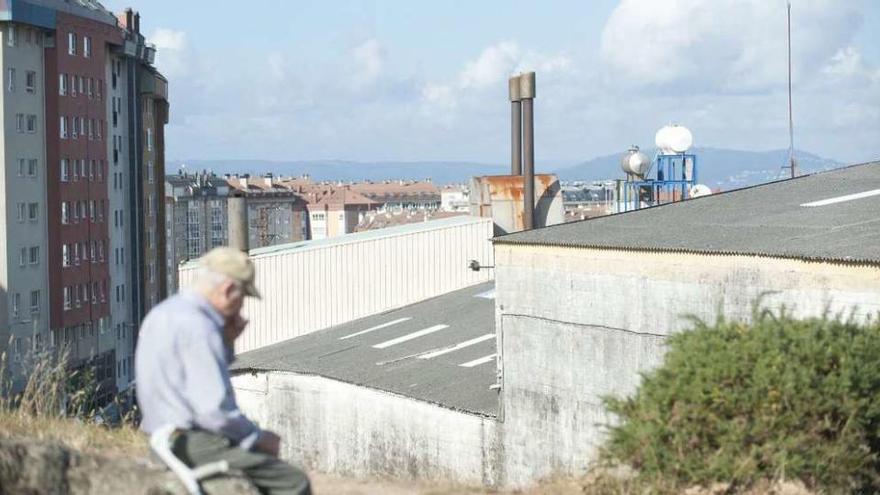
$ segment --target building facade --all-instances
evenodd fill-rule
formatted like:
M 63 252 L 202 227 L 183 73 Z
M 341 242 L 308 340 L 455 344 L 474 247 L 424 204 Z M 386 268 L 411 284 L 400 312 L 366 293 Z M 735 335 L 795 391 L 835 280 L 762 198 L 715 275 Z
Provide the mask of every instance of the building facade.
M 139 31 L 139 16 L 129 10 L 118 19 L 95 1 L 17 0 L 1 4 L 3 76 L 3 157 L 6 168 L 0 185 L 4 190 L 4 227 L 1 231 L 5 305 L 2 350 L 10 343 L 21 377 L 29 370 L 27 360 L 45 349 L 65 349 L 72 367 L 93 367 L 102 395 L 98 400 L 106 400 L 130 382 L 135 327 L 144 314 L 122 287 L 141 286 L 150 302 L 164 292 L 164 276 L 149 278 L 128 260 L 139 260 L 144 267 L 164 257 L 160 241 L 161 211 L 152 212 L 156 222 L 136 227 L 130 218 L 149 218 L 145 204 L 162 186 L 144 187 L 138 195 L 131 194 L 138 182 L 149 184 L 148 163 L 155 178 L 164 165 L 164 125 L 167 121 L 167 86 L 152 66 L 152 55 Z M 137 233 L 153 231 L 156 240 L 154 249 Z M 146 144 L 135 148 L 140 153 L 124 155 L 124 147 L 141 141 Z M 157 82 L 143 76 L 150 73 Z
M 224 178 L 203 172 L 195 174 L 183 173 L 165 176 L 165 225 L 166 261 L 164 267 L 169 293 L 177 291 L 177 267 L 186 261 L 197 258 L 212 248 L 228 244 L 228 232 L 227 199 L 229 188 Z

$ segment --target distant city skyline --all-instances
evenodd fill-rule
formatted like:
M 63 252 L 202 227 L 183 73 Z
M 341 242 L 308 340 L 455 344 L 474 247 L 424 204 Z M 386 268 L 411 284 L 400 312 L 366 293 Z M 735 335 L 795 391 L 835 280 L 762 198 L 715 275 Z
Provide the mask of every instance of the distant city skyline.
M 449 2 L 429 4 L 391 1 L 297 3 L 263 0 L 228 9 L 211 2 L 156 0 L 133 6 L 144 14 L 143 30 L 158 47 L 157 65 L 169 78 L 173 111 L 167 130 L 168 157 L 173 160 L 220 159 L 401 161 L 452 160 L 504 163 L 510 151 L 505 78 L 519 69 L 538 71 L 538 97 L 536 101 L 536 152 L 539 161 L 578 161 L 620 151 L 632 144 L 651 147 L 655 129 L 672 120 L 692 128 L 697 145 L 746 150 L 786 149 L 785 0 L 640 0 L 558 1 L 537 5 L 520 2 Z M 795 147 L 846 163 L 880 158 L 880 3 L 873 1 L 793 0 Z M 104 5 L 117 12 L 132 2 L 105 0 Z

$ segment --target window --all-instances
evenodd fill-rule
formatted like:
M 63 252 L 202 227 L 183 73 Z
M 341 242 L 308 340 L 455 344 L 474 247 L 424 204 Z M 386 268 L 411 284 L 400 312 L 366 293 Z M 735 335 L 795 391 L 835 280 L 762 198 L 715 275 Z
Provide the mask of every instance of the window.
M 149 272 L 148 270 L 149 276 L 149 283 L 154 283 L 155 281 L 156 270 L 155 263 L 151 262 L 150 264 L 149 262 Z
M 89 203 L 89 218 L 91 222 L 95 222 L 96 212 L 96 207 L 95 200 L 90 200 Z
M 25 118 L 24 114 L 16 114 L 16 128 L 17 132 L 22 133 L 24 132 L 25 128 Z
M 104 262 L 105 260 L 105 242 L 104 240 L 100 240 L 99 242 L 98 240 L 98 257 L 100 262 Z
M 89 77 L 86 82 L 87 90 L 87 94 L 89 98 L 93 98 L 94 96 L 94 92 L 93 88 L 94 84 L 94 79 L 90 77 Z
M 37 116 L 35 115 L 28 115 L 27 118 L 27 132 L 30 133 L 35 133 L 37 130 Z
M 89 129 L 89 139 L 91 140 L 95 139 L 95 136 L 97 132 L 97 124 L 95 119 L 92 119 L 88 122 L 90 122 Z
M 63 290 L 63 309 L 66 310 L 70 310 L 71 308 L 71 288 L 69 287 L 64 287 Z
M 7 83 L 6 85 L 9 92 L 15 92 L 15 69 L 10 67 L 7 71 Z
M 40 290 L 31 291 L 31 313 L 38 313 L 40 310 L 40 301 L 41 297 Z
M 92 284 L 91 297 L 91 302 L 92 304 L 96 304 L 98 299 L 98 284 L 99 283 L 95 282 Z
M 70 208 L 68 202 L 61 202 L 61 224 L 66 225 L 70 223 Z
M 76 76 L 78 91 L 81 95 L 85 93 L 85 85 L 84 80 L 86 79 L 82 76 Z
M 62 73 L 63 74 L 59 74 L 59 95 L 66 96 L 68 92 L 68 79 L 67 75 Z
M 147 128 L 147 151 L 153 151 L 153 132 L 151 128 Z
M 63 267 L 67 267 L 71 266 L 71 254 L 70 249 L 68 244 L 62 244 L 62 263 Z
M 20 248 L 19 266 L 22 267 L 26 266 L 27 262 L 28 252 L 27 248 Z
M 36 71 L 26 71 L 26 91 L 29 93 L 35 93 L 36 89 Z
M 13 317 L 18 317 L 20 313 L 21 297 L 21 293 L 14 293 L 11 302 L 12 306 L 12 313 Z
M 68 55 L 76 55 L 77 49 L 77 38 L 76 34 L 71 32 L 72 33 L 68 33 Z
M 79 243 L 75 243 L 70 246 L 74 249 L 72 249 L 72 262 L 77 265 L 79 265 L 80 261 L 79 250 Z
M 89 181 L 93 181 L 94 180 L 95 166 L 95 161 L 93 160 L 89 160 L 87 168 Z
M 59 121 L 60 137 L 62 139 L 68 139 L 68 122 L 67 117 L 61 116 Z
M 103 138 L 105 122 L 104 120 L 99 120 L 98 122 L 99 126 L 98 124 L 96 131 L 97 133 L 97 139 L 102 140 L 103 140 Z
M 83 36 L 83 53 L 85 58 L 89 58 L 91 55 L 91 38 L 87 36 Z
M 70 96 L 72 97 L 76 97 L 77 95 L 77 76 L 76 76 L 72 74 L 70 76 Z
M 105 202 L 102 198 L 99 203 L 98 216 L 98 220 L 101 222 L 105 221 L 104 220 Z
M 37 159 L 29 159 L 28 162 L 28 176 L 31 177 L 36 177 L 38 173 L 38 163 Z
M 97 98 L 98 100 L 102 100 L 103 94 L 103 88 L 104 82 L 102 79 L 98 79 L 97 82 Z
M 155 174 L 152 160 L 150 160 L 147 165 L 147 169 L 148 181 L 150 184 L 154 183 L 154 176 Z
M 28 218 L 31 222 L 35 222 L 38 220 L 39 212 L 39 203 L 29 203 L 28 208 Z
M 73 117 L 72 120 L 73 125 L 72 128 L 71 138 L 73 139 L 77 139 L 79 134 L 79 118 L 77 117 Z
M 7 27 L 7 42 L 8 46 L 13 47 L 17 45 L 17 26 L 10 24 Z
M 18 203 L 17 206 L 18 219 L 19 223 L 24 222 L 26 213 L 26 204 L 24 203 Z
M 70 177 L 70 173 L 69 160 L 63 157 L 60 162 L 60 166 L 61 182 L 68 182 Z
M 39 246 L 33 246 L 35 247 L 30 247 L 29 252 L 29 261 L 31 265 L 35 265 L 39 264 L 40 255 L 39 252 Z
M 20 177 L 24 177 L 25 173 L 26 165 L 26 159 L 22 158 L 18 158 L 18 176 Z

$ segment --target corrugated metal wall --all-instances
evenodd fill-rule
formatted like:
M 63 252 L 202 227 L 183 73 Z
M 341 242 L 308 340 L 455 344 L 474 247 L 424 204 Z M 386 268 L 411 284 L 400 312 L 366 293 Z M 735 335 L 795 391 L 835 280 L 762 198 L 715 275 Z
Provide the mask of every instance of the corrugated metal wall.
M 256 283 L 264 299 L 247 301 L 243 312 L 251 323 L 236 345 L 237 352 L 255 349 L 353 320 L 410 304 L 462 288 L 492 280 L 494 270 L 471 271 L 467 265 L 474 258 L 484 265 L 493 265 L 493 251 L 490 240 L 494 231 L 491 218 L 456 217 L 452 218 L 340 237 L 326 241 L 315 241 L 293 245 L 288 250 L 280 246 L 268 252 L 254 251 L 252 256 L 256 269 Z M 180 287 L 188 286 L 196 266 L 191 263 L 180 268 Z

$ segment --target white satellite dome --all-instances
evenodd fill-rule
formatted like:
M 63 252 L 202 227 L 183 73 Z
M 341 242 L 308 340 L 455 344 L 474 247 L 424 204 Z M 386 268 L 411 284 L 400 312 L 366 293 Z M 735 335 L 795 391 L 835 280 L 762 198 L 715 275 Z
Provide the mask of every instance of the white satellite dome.
M 655 135 L 655 144 L 662 154 L 677 154 L 686 152 L 693 146 L 693 136 L 690 130 L 683 126 L 673 124 L 662 127 Z
M 637 146 L 634 146 L 624 154 L 621 159 L 621 168 L 625 173 L 635 175 L 639 177 L 644 177 L 650 167 L 651 162 L 647 155 L 640 151 Z
M 689 189 L 689 198 L 696 198 L 711 195 L 713 191 L 709 187 L 703 184 L 696 184 Z

